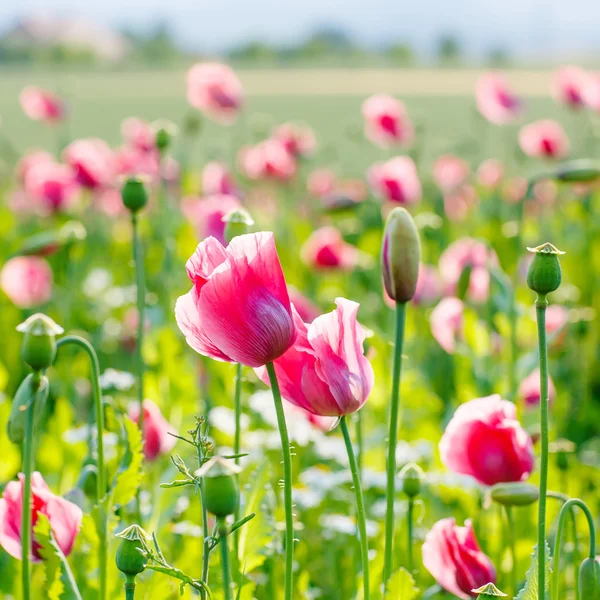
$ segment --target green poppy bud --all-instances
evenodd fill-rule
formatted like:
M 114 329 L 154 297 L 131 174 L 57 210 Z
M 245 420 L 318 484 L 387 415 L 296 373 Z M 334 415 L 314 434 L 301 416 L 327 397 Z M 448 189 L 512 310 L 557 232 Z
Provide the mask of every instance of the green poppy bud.
M 409 212 L 400 206 L 392 210 L 388 217 L 384 233 L 381 255 L 382 270 L 384 286 L 389 297 L 397 302 L 404 303 L 412 299 L 415 293 L 418 276 L 420 260 L 420 240 L 418 231 L 414 221 Z
M 143 180 L 138 177 L 129 177 L 123 186 L 121 193 L 123 203 L 126 208 L 133 213 L 135 213 L 145 207 L 148 200 L 148 195 Z
M 44 402 L 48 392 L 49 384 L 48 380 L 45 376 L 41 376 L 36 372 L 27 376 L 23 381 L 17 390 L 11 406 L 11 412 L 7 424 L 7 436 L 12 443 L 16 444 L 20 444 L 24 441 L 26 425 L 27 413 L 31 406 L 34 406 L 34 421 L 38 421 L 42 411 Z
M 157 148 L 161 154 L 167 151 L 171 144 L 172 138 L 176 135 L 177 129 L 176 125 L 170 121 L 162 119 L 152 123 L 152 127 L 155 133 L 155 143 Z
M 493 583 L 489 583 L 479 588 L 472 590 L 472 592 L 478 594 L 477 599 L 480 600 L 486 600 L 492 598 L 503 597 L 507 597 L 507 594 L 501 592 Z
M 220 457 L 213 457 L 202 466 L 196 473 L 197 476 L 203 479 L 204 488 L 203 492 L 206 509 L 211 513 L 218 517 L 225 517 L 235 513 L 239 505 L 239 501 L 240 497 L 237 479 L 237 475 L 241 470 L 238 466 Z
M 562 280 L 562 276 L 560 264 L 558 256 L 565 253 L 560 251 L 550 243 L 546 243 L 535 248 L 527 248 L 530 252 L 534 253 L 534 257 L 527 274 L 527 283 L 530 289 L 543 296 L 556 290 L 560 285 Z
M 425 475 L 422 469 L 416 463 L 408 463 L 399 471 L 399 476 L 402 482 L 402 488 L 405 494 L 411 498 L 417 496 L 420 492 Z
M 525 482 L 508 482 L 494 485 L 491 489 L 491 498 L 496 502 L 505 506 L 524 506 L 532 504 L 539 499 L 539 487 Z
M 600 166 L 597 162 L 590 160 L 584 159 L 582 160 L 578 160 L 570 161 L 558 167 L 555 177 L 559 181 L 575 183 L 583 183 L 592 182 L 600 179 Z
M 224 232 L 225 238 L 228 243 L 235 237 L 248 233 L 251 226 L 255 224 L 250 214 L 245 209 L 241 208 L 229 212 L 221 219 L 225 224 L 225 230 Z
M 580 565 L 578 582 L 579 596 L 582 600 L 600 600 L 600 560 L 597 558 L 586 558 Z
M 153 538 L 138 525 L 135 524 L 115 535 L 122 539 L 117 550 L 116 557 L 116 565 L 119 570 L 127 576 L 136 575 L 144 571 L 146 567 L 147 561 L 141 551 L 148 551 L 148 543 Z
M 89 463 L 85 465 L 81 471 L 77 481 L 76 486 L 78 489 L 82 490 L 85 496 L 91 499 L 95 499 L 98 473 L 97 465 Z
M 35 371 L 43 370 L 49 367 L 53 364 L 56 354 L 56 343 L 55 336 L 61 334 L 65 331 L 49 317 L 41 313 L 36 313 L 17 326 L 17 331 L 25 333 L 21 348 L 21 355 L 24 361 Z

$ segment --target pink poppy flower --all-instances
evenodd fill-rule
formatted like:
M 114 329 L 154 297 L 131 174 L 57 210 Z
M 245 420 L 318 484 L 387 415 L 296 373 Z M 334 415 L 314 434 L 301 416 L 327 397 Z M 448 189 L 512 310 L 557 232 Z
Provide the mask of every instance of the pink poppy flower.
M 412 300 L 416 305 L 430 305 L 439 299 L 441 292 L 441 283 L 436 266 L 425 264 L 420 264 L 415 294 Z
M 527 156 L 541 158 L 554 158 L 559 159 L 564 157 L 569 154 L 570 148 L 570 144 L 566 134 L 562 126 L 558 122 L 551 120 L 539 120 L 523 127 L 519 133 L 519 144 L 522 150 Z
M 310 128 L 301 126 L 291 123 L 285 123 L 276 128 L 272 137 L 282 143 L 288 152 L 294 156 L 299 157 L 307 156 L 313 153 L 317 144 L 315 134 Z
M 583 99 L 587 107 L 600 113 L 600 73 L 590 74 L 583 90 Z
M 398 156 L 387 161 L 374 164 L 368 171 L 368 181 L 376 195 L 385 200 L 397 203 L 401 205 L 413 205 L 421 200 L 421 185 L 416 166 L 411 158 L 406 156 Z
M 232 69 L 224 64 L 216 63 L 198 63 L 190 68 L 187 74 L 187 100 L 191 106 L 205 113 L 214 120 L 222 124 L 229 125 L 235 121 L 241 109 L 243 102 L 243 89 L 240 81 Z
M 212 236 L 224 246 L 228 245 L 225 239 L 225 224 L 222 219 L 228 213 L 241 207 L 240 201 L 235 196 L 219 194 L 221 195 L 213 195 L 201 198 L 184 198 L 181 202 L 181 209 L 183 214 L 190 222 L 194 228 L 199 239 L 202 240 Z
M 145 399 L 143 403 L 144 417 L 144 454 L 146 459 L 150 461 L 154 460 L 160 456 L 169 453 L 174 447 L 176 439 L 168 433 L 174 431 L 173 428 L 164 417 L 159 407 L 151 400 Z M 128 413 L 131 420 L 137 424 L 139 421 L 139 406 L 136 402 L 130 405 Z
M 468 296 L 471 301 L 478 303 L 487 301 L 489 294 L 489 286 L 490 280 L 489 267 L 499 264 L 495 252 L 487 247 L 485 243 L 471 238 L 461 238 L 447 247 L 440 257 L 439 264 L 439 270 L 443 284 L 444 293 L 451 296 L 456 294 L 461 275 L 467 266 L 471 268 L 468 290 Z
M 322 313 L 319 308 L 296 288 L 290 285 L 288 288 L 289 297 L 291 302 L 301 318 L 306 323 L 310 323 Z
M 51 162 L 42 161 L 28 168 L 24 183 L 24 187 L 27 194 L 36 201 L 42 214 L 48 214 L 68 210 L 76 199 L 79 191 L 79 187 L 75 179 L 73 170 L 69 166 Z
M 476 104 L 479 111 L 484 118 L 490 122 L 497 125 L 503 125 L 511 122 L 518 118 L 522 111 L 522 101 L 514 94 L 507 81 L 502 75 L 495 73 L 487 73 L 478 80 L 476 87 Z
M 32 533 L 40 513 L 48 518 L 55 540 L 65 556 L 70 554 L 83 517 L 82 510 L 76 505 L 59 496 L 54 495 L 45 482 L 41 474 L 36 471 L 31 474 L 32 514 Z M 22 556 L 22 543 L 21 539 L 22 497 L 24 481 L 24 475 L 19 473 L 19 481 L 12 481 L 7 484 L 0 500 L 0 544 L 9 555 L 20 560 Z M 33 534 L 32 552 L 29 558 L 34 562 L 40 562 L 39 546 Z
M 313 232 L 304 244 L 301 250 L 301 257 L 306 264 L 318 269 L 334 269 L 349 270 L 355 267 L 359 258 L 358 250 L 352 245 L 345 242 L 339 230 L 334 227 L 329 226 L 325 226 Z
M 557 102 L 574 109 L 582 108 L 585 104 L 584 97 L 584 91 L 589 80 L 589 76 L 584 69 L 577 66 L 566 66 L 557 70 L 554 76 L 553 85 L 553 95 Z
M 215 195 L 242 196 L 236 185 L 231 171 L 224 165 L 218 162 L 214 161 L 206 164 L 202 173 L 202 191 L 204 195 L 209 196 Z
M 478 183 L 483 187 L 490 189 L 495 189 L 500 185 L 504 177 L 504 165 L 501 161 L 494 159 L 488 159 L 481 163 L 477 170 L 477 174 L 476 175 Z
M 372 96 L 365 101 L 362 106 L 362 113 L 365 120 L 365 133 L 368 139 L 377 145 L 383 147 L 388 147 L 396 145 L 409 145 L 414 140 L 414 128 L 408 117 L 404 104 L 392 96 L 382 94 Z
M 49 91 L 33 86 L 27 86 L 20 92 L 19 99 L 21 107 L 28 118 L 37 121 L 43 121 L 50 124 L 58 122 L 62 120 L 65 114 L 65 106 L 61 99 Z
M 317 317 L 310 325 L 305 324 L 294 310 L 294 318 L 298 334 L 295 344 L 274 363 L 282 395 L 293 404 L 315 415 L 335 417 L 356 412 L 364 405 L 373 386 L 374 377 L 372 366 L 364 355 L 363 343 L 367 333 L 356 320 L 359 304 L 343 298 L 337 298 L 335 311 Z M 266 384 L 270 385 L 266 367 L 256 369 L 257 376 Z
M 149 123 L 137 117 L 130 117 L 123 120 L 121 124 L 121 134 L 127 146 L 138 150 L 142 152 L 149 152 L 156 149 L 155 141 L 156 137 L 155 131 Z
M 423 563 L 425 567 L 440 585 L 451 594 L 463 600 L 478 597 L 471 591 L 490 583 L 496 583 L 496 573 L 491 559 L 481 551 L 475 536 L 471 521 L 466 521 L 464 527 L 457 526 L 453 518 L 446 518 L 437 522 L 427 534 L 422 549 Z
M 76 178 L 81 186 L 92 189 L 100 188 L 108 185 L 113 182 L 115 171 L 113 152 L 105 141 L 98 138 L 89 138 L 73 141 L 63 152 L 63 161 L 71 166 L 75 172 Z
M 247 176 L 252 179 L 273 179 L 282 181 L 286 181 L 293 177 L 296 172 L 297 166 L 297 162 L 294 156 L 288 152 L 285 146 L 278 140 L 272 139 L 268 139 L 253 146 L 244 148 L 240 151 L 240 164 L 242 169 Z
M 215 238 L 208 238 L 198 245 L 195 253 L 188 261 L 186 266 L 188 275 L 194 284 L 190 292 L 177 300 L 175 311 L 176 320 L 189 345 L 200 354 L 219 360 L 239 363 L 253 367 L 263 366 L 281 356 L 294 342 L 296 333 L 286 284 L 275 246 L 274 237 L 271 231 L 237 236 L 225 249 Z
M 478 198 L 476 190 L 472 185 L 467 184 L 459 187 L 453 190 L 445 192 L 443 197 L 444 207 L 444 211 L 449 220 L 456 222 L 462 222 L 468 217 L 471 211 L 478 203 Z
M 454 191 L 466 182 L 470 174 L 470 170 L 468 164 L 462 159 L 453 155 L 443 155 L 436 160 L 433 166 L 433 178 L 436 184 L 442 191 L 447 192 Z
M 525 378 L 520 384 L 518 392 L 519 397 L 523 399 L 526 407 L 534 407 L 539 405 L 541 397 L 540 377 L 540 373 L 539 369 L 536 369 Z M 556 389 L 551 378 L 549 378 L 548 394 L 549 402 L 553 402 L 556 396 Z
M 155 150 L 149 151 L 142 150 L 134 146 L 123 146 L 115 150 L 113 154 L 113 165 L 116 174 L 124 176 L 144 176 L 154 182 L 159 182 L 160 161 L 158 151 Z
M 471 476 L 481 484 L 490 486 L 503 482 L 518 482 L 526 479 L 534 468 L 534 456 L 531 438 L 516 419 L 516 407 L 513 403 L 503 399 L 497 394 L 486 397 L 474 399 L 459 406 L 447 426 L 439 445 L 441 459 L 446 468 L 454 472 Z
M 309 173 L 307 180 L 307 190 L 310 195 L 314 197 L 323 199 L 333 193 L 335 190 L 337 179 L 335 173 L 329 169 L 318 169 Z
M 53 156 L 49 152 L 41 150 L 30 150 L 18 161 L 15 171 L 15 175 L 18 181 L 23 184 L 27 176 L 28 171 L 33 167 L 43 163 L 54 163 L 55 161 Z
M 550 304 L 546 310 L 546 329 L 548 334 L 552 334 L 562 329 L 568 323 L 568 309 L 563 306 L 555 304 Z
M 464 322 L 464 305 L 458 298 L 450 297 L 442 299 L 433 310 L 430 316 L 430 324 L 432 335 L 444 350 L 450 354 L 454 354 L 456 350 L 457 340 L 462 334 Z
M 49 301 L 52 296 L 52 287 L 53 275 L 51 267 L 45 259 L 35 256 L 18 256 L 8 260 L 4 265 L 0 274 L 0 287 L 14 304 L 20 308 L 31 308 L 39 306 Z

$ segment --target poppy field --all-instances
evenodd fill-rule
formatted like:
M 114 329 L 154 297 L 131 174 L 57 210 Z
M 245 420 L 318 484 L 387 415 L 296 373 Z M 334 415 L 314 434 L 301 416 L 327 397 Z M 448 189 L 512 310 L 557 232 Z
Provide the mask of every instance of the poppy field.
M 202 62 L 179 74 L 73 74 L 55 86 L 52 74 L 9 74 L 0 104 L 0 451 L 0 597 L 12 600 L 200 599 L 205 600 L 435 600 L 506 597 L 517 600 L 600 600 L 600 565 L 596 538 L 600 508 L 600 284 L 600 75 L 573 65 L 531 78 L 515 73 L 477 72 L 454 95 L 443 93 L 446 74 L 421 95 L 391 78 L 388 90 L 381 73 L 365 75 L 364 86 L 383 85 L 364 94 L 359 75 L 305 76 L 317 86 L 311 94 L 284 76 L 239 72 L 223 63 Z

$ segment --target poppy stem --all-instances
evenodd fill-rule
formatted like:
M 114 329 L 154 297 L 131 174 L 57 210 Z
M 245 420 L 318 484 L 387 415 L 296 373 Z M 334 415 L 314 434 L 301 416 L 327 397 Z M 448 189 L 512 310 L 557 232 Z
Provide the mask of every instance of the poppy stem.
M 388 441 L 387 470 L 386 510 L 385 533 L 385 547 L 383 581 L 385 586 L 392 573 L 393 567 L 394 510 L 394 504 L 396 488 L 395 484 L 396 476 L 396 450 L 398 433 L 401 369 L 405 327 L 406 303 L 396 302 L 396 311 L 395 344 L 394 350 L 392 388 Z
M 97 464 L 96 495 L 95 501 L 98 508 L 98 519 L 97 528 L 99 537 L 98 552 L 99 578 L 99 600 L 105 600 L 107 588 L 107 533 L 105 509 L 102 502 L 107 489 L 105 477 L 103 434 L 104 430 L 104 413 L 102 395 L 99 381 L 100 371 L 99 363 L 96 351 L 90 343 L 82 337 L 71 335 L 61 338 L 57 343 L 57 349 L 69 343 L 79 346 L 87 353 L 91 363 L 91 380 L 97 432 L 97 453 L 96 460 Z
M 205 502 L 204 487 L 204 479 L 200 477 L 199 488 L 199 492 L 201 504 L 201 524 L 203 539 L 202 571 L 201 578 L 203 583 L 208 584 L 210 549 L 208 530 L 208 513 Z M 198 468 L 201 468 L 204 463 L 204 455 L 201 442 L 196 445 L 197 450 Z M 201 592 L 201 598 L 204 600 L 206 593 L 204 589 Z
M 507 519 L 507 528 L 508 544 L 511 557 L 511 571 L 510 576 L 511 586 L 510 590 L 513 596 L 517 596 L 517 562 L 515 542 L 515 534 L 514 525 L 513 510 L 511 506 L 504 506 Z
M 229 561 L 229 550 L 227 540 L 227 525 L 223 518 L 219 518 L 218 523 L 220 541 L 221 557 L 221 562 L 223 577 L 224 600 L 231 600 L 231 581 Z
M 408 571 L 411 576 L 413 575 L 413 526 L 414 504 L 414 499 L 411 495 L 408 500 L 407 521 L 407 540 L 408 544 L 407 551 L 407 561 Z
M 235 389 L 234 396 L 235 418 L 234 451 L 235 458 L 234 460 L 236 465 L 239 465 L 240 461 L 241 443 L 241 399 L 242 371 L 243 367 L 239 362 L 236 366 Z M 239 542 L 239 537 L 240 533 L 237 529 L 234 534 L 234 542 L 235 556 L 238 556 Z M 240 512 L 239 504 L 234 517 L 236 523 L 239 520 Z
M 125 592 L 125 596 L 126 600 L 134 600 L 135 596 L 135 587 L 136 589 L 135 575 L 127 575 L 126 583 L 124 584 Z
M 548 302 L 545 294 L 538 294 L 535 304 L 536 308 L 539 352 L 540 380 L 540 387 L 541 449 L 540 488 L 538 518 L 538 539 L 537 548 L 539 592 L 538 590 L 538 600 L 546 600 L 546 500 L 548 476 L 549 445 L 548 396 L 548 365 L 546 331 L 546 310 Z
M 293 594 L 293 564 L 294 542 L 293 508 L 292 497 L 292 472 L 291 455 L 289 439 L 278 381 L 273 363 L 268 363 L 266 366 L 271 386 L 276 412 L 282 447 L 284 475 L 284 496 L 286 531 L 285 536 L 285 575 L 284 600 L 292 600 Z
M 357 518 L 359 533 L 359 540 L 361 549 L 361 553 L 363 576 L 363 600 L 369 600 L 370 594 L 369 566 L 368 545 L 366 526 L 365 508 L 360 475 L 350 435 L 347 424 L 346 415 L 341 417 L 340 424 L 349 460 L 350 466 L 356 498 L 357 510 Z

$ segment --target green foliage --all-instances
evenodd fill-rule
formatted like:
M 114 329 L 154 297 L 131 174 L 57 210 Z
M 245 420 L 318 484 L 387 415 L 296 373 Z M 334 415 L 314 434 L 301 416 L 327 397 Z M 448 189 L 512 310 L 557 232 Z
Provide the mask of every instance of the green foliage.
M 140 430 L 138 426 L 126 416 L 124 419 L 124 426 L 126 433 L 126 451 L 121 462 L 112 493 L 112 504 L 116 506 L 124 506 L 134 499 L 142 478 L 143 448 L 143 444 Z
M 406 569 L 400 568 L 394 573 L 388 581 L 386 587 L 386 593 L 395 600 L 414 600 L 419 596 L 420 592 L 419 588 L 416 585 L 414 579 Z
M 538 600 L 539 589 L 538 574 L 537 546 L 535 546 L 531 558 L 531 562 L 529 570 L 527 572 L 525 585 L 514 599 L 516 600 Z M 546 563 L 545 567 L 546 573 L 545 581 L 546 585 L 545 595 L 549 600 L 550 596 L 550 590 L 549 586 L 552 570 L 551 566 L 550 549 L 546 541 L 546 552 L 545 550 Z

